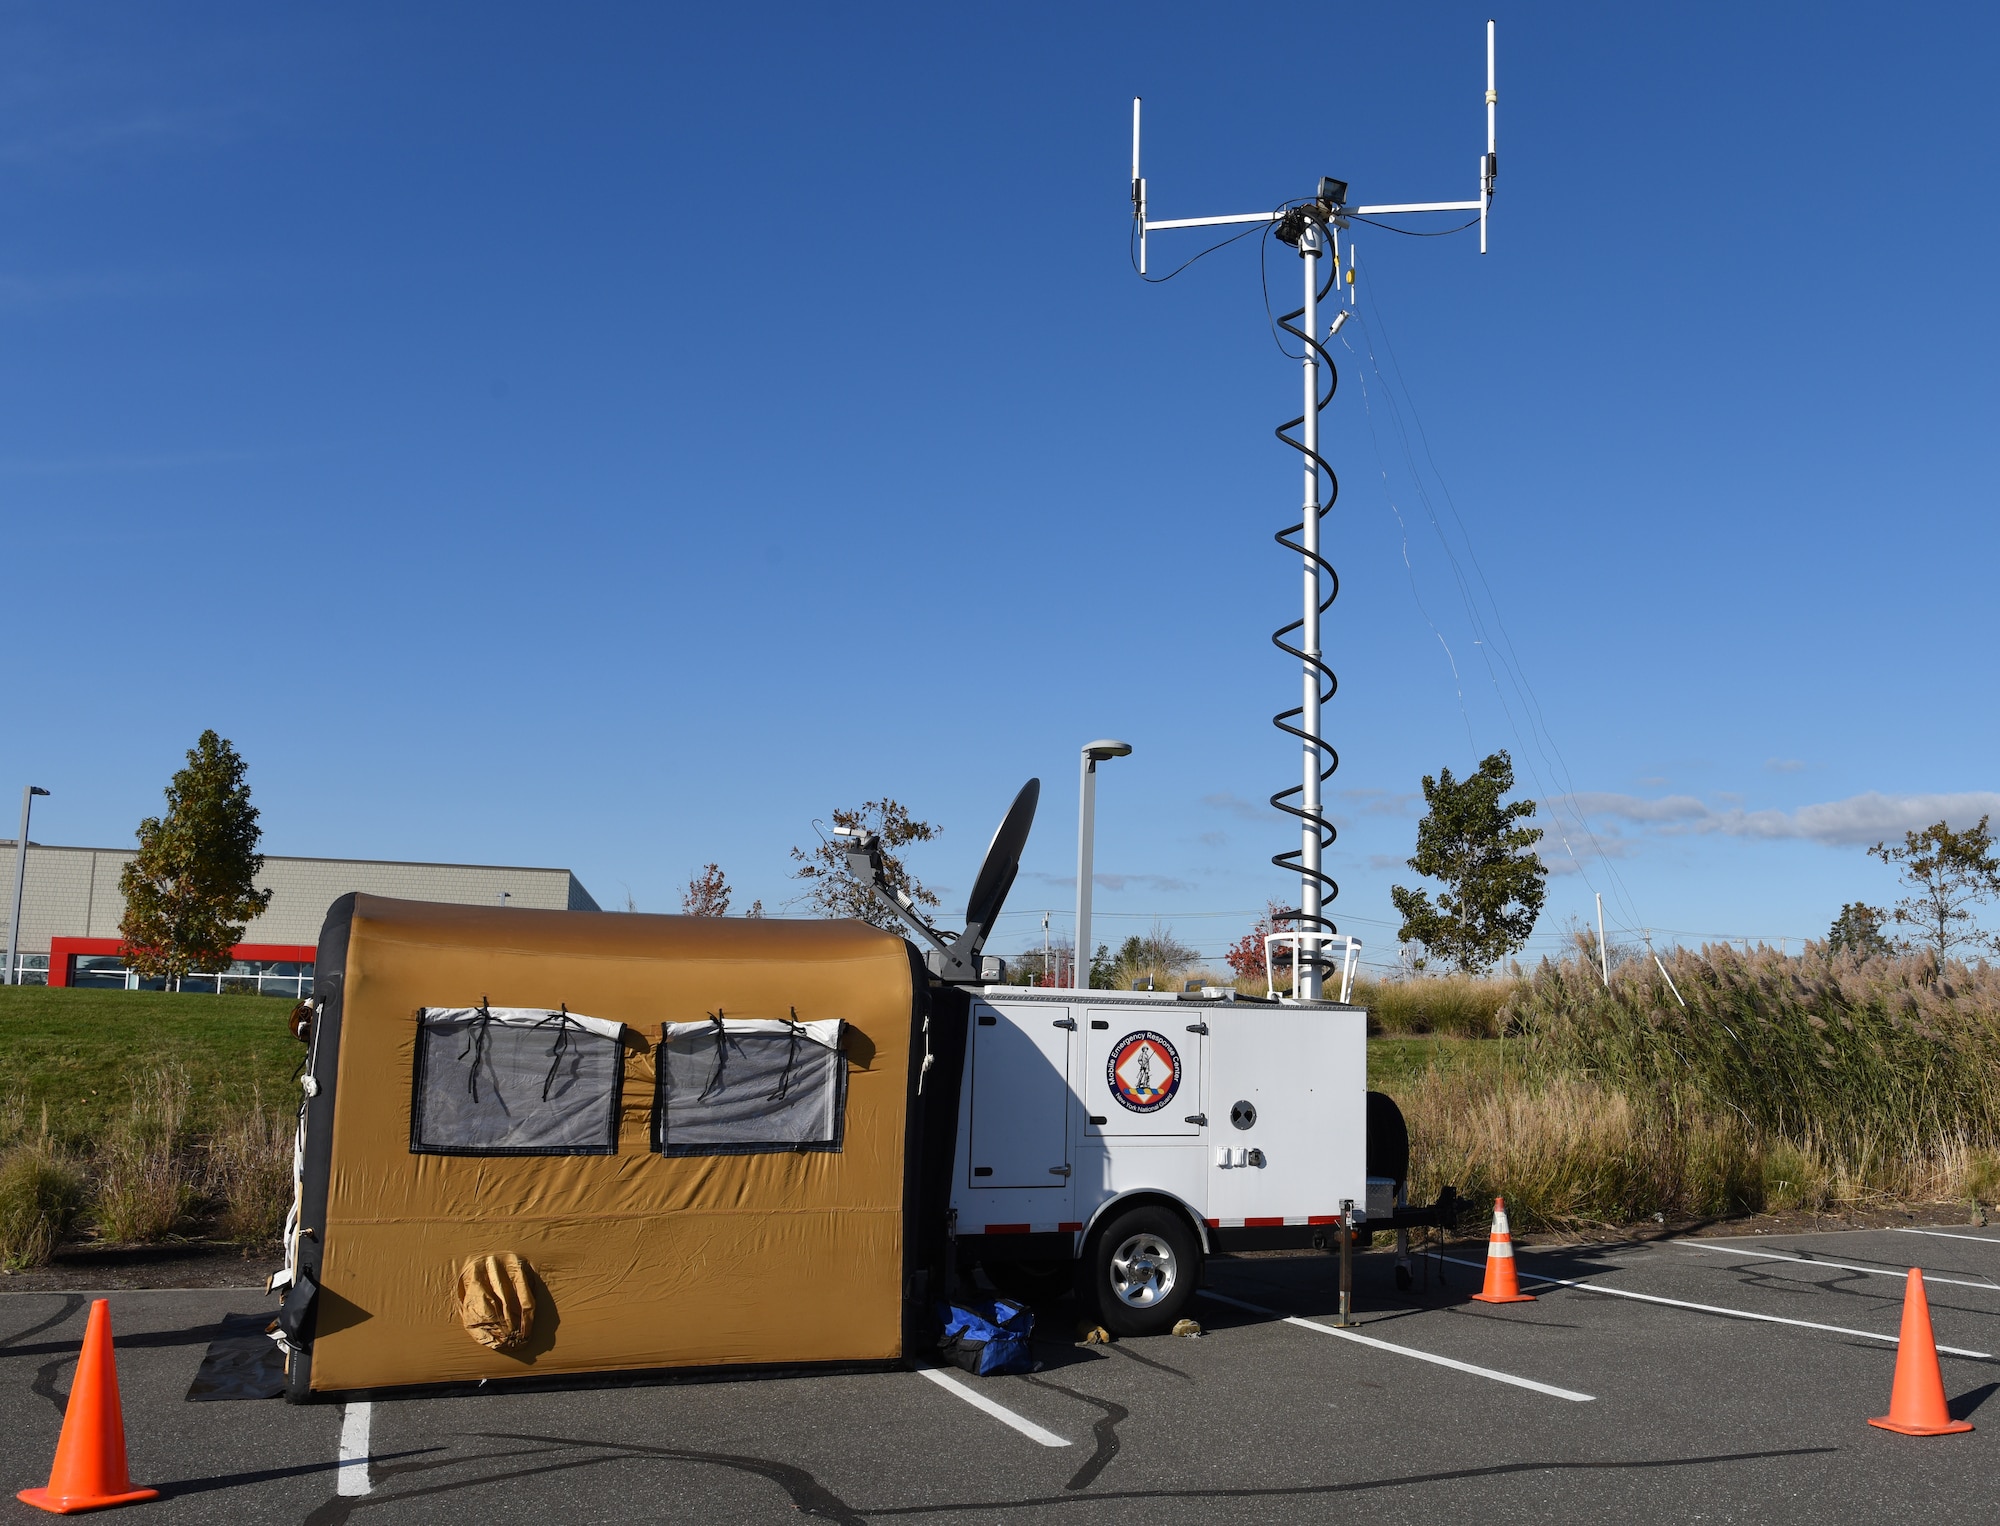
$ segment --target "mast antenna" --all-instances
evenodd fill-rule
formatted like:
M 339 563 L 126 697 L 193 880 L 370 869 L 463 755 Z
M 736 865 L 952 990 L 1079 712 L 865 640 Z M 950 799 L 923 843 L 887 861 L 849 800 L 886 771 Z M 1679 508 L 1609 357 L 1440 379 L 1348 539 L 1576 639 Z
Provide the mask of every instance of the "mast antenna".
M 1341 940 L 1325 912 L 1339 887 L 1324 871 L 1323 853 L 1336 836 L 1325 815 L 1322 786 L 1337 765 L 1337 753 L 1324 737 L 1321 713 L 1335 691 L 1334 674 L 1323 657 L 1320 625 L 1338 582 L 1321 550 L 1320 521 L 1331 509 L 1338 479 L 1319 451 L 1318 413 L 1331 401 L 1332 385 L 1321 391 L 1322 363 L 1330 383 L 1336 379 L 1331 356 L 1323 346 L 1348 316 L 1340 310 L 1322 336 L 1318 307 L 1340 278 L 1340 237 L 1354 218 L 1393 218 L 1439 212 L 1475 212 L 1482 255 L 1487 251 L 1488 218 L 1497 176 L 1495 21 L 1486 27 L 1486 149 L 1478 158 L 1477 195 L 1471 200 L 1416 203 L 1352 204 L 1346 181 L 1322 176 L 1312 197 L 1292 199 L 1274 211 L 1152 221 L 1141 166 L 1141 99 L 1133 99 L 1131 198 L 1137 236 L 1139 274 L 1146 275 L 1149 234 L 1193 228 L 1264 224 L 1283 242 L 1296 248 L 1302 267 L 1303 306 L 1278 321 L 1303 344 L 1303 415 L 1279 427 L 1278 437 L 1303 457 L 1304 492 L 1301 523 L 1278 533 L 1278 543 L 1300 556 L 1303 573 L 1303 615 L 1274 634 L 1273 642 L 1302 663 L 1302 703 L 1274 717 L 1276 727 L 1301 742 L 1302 782 L 1271 796 L 1274 807 L 1300 820 L 1300 848 L 1275 856 L 1273 862 L 1300 875 L 1300 906 L 1288 916 L 1300 933 L 1293 994 L 1304 1001 L 1322 997 L 1324 971 L 1336 965 L 1327 948 Z M 1349 238 L 1348 307 L 1354 304 L 1353 243 Z

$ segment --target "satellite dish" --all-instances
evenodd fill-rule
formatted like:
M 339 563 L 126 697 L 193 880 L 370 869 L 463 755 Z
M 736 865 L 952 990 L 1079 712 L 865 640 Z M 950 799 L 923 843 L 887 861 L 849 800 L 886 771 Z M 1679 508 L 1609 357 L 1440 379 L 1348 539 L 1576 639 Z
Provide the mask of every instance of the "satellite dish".
M 1039 778 L 1031 778 L 1020 790 L 992 838 L 967 903 L 965 937 L 973 951 L 982 946 L 1007 897 L 1018 872 L 1020 859 L 1031 829 L 1039 797 Z

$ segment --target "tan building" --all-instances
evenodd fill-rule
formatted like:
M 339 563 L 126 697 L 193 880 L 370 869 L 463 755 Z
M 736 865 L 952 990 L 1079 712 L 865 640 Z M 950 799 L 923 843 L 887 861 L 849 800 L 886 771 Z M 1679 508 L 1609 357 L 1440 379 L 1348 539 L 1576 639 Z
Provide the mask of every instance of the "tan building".
M 315 947 L 327 909 L 350 890 L 410 900 L 557 910 L 600 910 L 593 898 L 567 869 L 267 856 L 256 884 L 273 892 L 269 910 L 248 925 L 230 968 L 189 977 L 182 989 L 253 988 L 269 994 L 310 994 Z M 118 878 L 136 850 L 57 846 L 29 843 L 17 961 L 21 983 L 136 988 L 143 983 L 124 966 L 117 929 L 125 909 Z M 11 888 L 17 843 L 0 839 L 0 865 Z M 0 949 L 4 949 L 11 905 L 0 903 Z

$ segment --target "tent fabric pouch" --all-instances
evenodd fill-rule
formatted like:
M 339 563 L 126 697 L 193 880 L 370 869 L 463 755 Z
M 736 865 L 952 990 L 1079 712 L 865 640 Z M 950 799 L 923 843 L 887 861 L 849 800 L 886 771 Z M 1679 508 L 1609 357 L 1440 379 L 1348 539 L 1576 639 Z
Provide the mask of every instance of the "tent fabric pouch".
M 622 1023 L 559 1011 L 481 1006 L 474 1008 L 425 1008 L 418 1010 L 410 1141 L 411 1153 L 451 1155 L 587 1155 L 616 1153 L 623 1071 Z
M 718 1014 L 703 1022 L 662 1024 L 653 1125 L 653 1149 L 666 1156 L 725 1155 L 804 1151 L 839 1152 L 842 1144 L 847 1065 L 841 1049 L 843 1022 L 727 1019 Z

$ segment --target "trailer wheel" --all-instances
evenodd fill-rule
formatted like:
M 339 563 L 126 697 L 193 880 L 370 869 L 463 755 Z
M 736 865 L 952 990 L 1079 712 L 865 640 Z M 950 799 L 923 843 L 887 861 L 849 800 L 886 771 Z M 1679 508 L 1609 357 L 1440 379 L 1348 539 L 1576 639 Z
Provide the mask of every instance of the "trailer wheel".
M 1116 1335 L 1134 1336 L 1166 1333 L 1182 1318 L 1195 1293 L 1201 1274 L 1199 1245 L 1190 1227 L 1178 1213 L 1158 1205 L 1141 1205 L 1116 1215 L 1092 1235 L 1081 1264 L 1085 1309 L 1096 1308 L 1103 1323 Z

